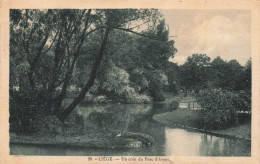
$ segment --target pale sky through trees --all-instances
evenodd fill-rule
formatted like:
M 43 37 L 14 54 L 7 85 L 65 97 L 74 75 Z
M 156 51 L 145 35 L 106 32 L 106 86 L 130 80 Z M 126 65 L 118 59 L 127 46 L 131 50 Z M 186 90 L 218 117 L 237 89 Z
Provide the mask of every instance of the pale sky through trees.
M 169 26 L 170 32 L 170 36 L 178 36 L 170 39 L 175 40 L 175 46 L 178 50 L 174 58 L 169 60 L 179 64 L 183 64 L 186 61 L 187 57 L 197 53 L 201 53 L 205 54 L 213 59 L 217 56 L 221 56 L 222 59 L 227 61 L 235 59 L 243 66 L 251 56 L 251 15 L 250 10 L 162 10 L 166 20 L 166 24 Z

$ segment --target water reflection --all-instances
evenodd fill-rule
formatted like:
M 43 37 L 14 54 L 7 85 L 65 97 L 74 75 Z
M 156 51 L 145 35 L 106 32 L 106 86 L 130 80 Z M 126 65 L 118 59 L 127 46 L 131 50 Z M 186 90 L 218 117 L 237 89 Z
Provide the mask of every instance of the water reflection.
M 250 148 L 251 150 L 250 142 L 241 140 L 229 139 L 218 137 L 213 136 L 201 133 L 194 132 L 190 132 L 186 130 L 182 129 L 174 128 L 166 128 L 165 130 L 166 142 L 166 155 L 199 156 L 250 156 Z
M 77 110 L 69 116 L 68 122 L 76 123 L 80 126 L 82 126 L 84 130 L 94 129 L 99 130 L 104 130 L 109 132 L 113 135 L 117 135 L 122 134 L 128 131 L 142 133 L 152 136 L 155 140 L 155 142 L 152 146 L 130 149 L 118 149 L 96 148 L 81 148 L 45 146 L 19 145 L 10 144 L 10 154 L 15 155 L 74 155 L 101 156 L 105 155 L 110 156 L 114 155 L 117 156 L 162 156 L 166 155 L 168 156 L 172 155 L 176 156 L 180 155 L 183 156 L 187 155 L 192 156 L 250 156 L 250 148 L 251 150 L 250 142 L 241 140 L 228 139 L 209 135 L 177 128 L 169 128 L 153 120 L 152 115 L 169 111 L 169 106 L 164 104 L 144 105 L 135 105 L 111 104 L 109 105 L 101 105 L 79 106 Z
M 109 132 L 111 132 L 116 135 L 122 135 L 128 131 L 129 124 L 135 120 L 146 115 L 150 112 L 152 108 L 151 105 L 117 105 L 114 104 L 110 105 L 101 105 L 97 106 L 95 105 L 86 107 L 84 106 L 79 107 L 76 111 L 77 114 L 80 120 L 82 120 L 83 125 L 84 129 L 92 128 L 100 130 L 105 130 Z

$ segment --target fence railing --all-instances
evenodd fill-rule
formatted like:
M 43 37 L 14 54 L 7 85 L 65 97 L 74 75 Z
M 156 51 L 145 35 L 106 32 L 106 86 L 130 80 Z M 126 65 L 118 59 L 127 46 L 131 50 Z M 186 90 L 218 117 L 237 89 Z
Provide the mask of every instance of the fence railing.
M 184 109 L 197 110 L 201 109 L 201 106 L 195 101 L 187 101 L 185 102 L 180 102 L 179 105 L 179 109 Z
M 195 101 L 187 101 L 183 102 L 180 102 L 178 108 L 181 109 L 185 109 L 196 110 L 200 110 L 201 108 L 201 106 Z M 240 110 L 238 111 L 237 112 L 237 113 L 242 114 L 251 114 L 251 111 L 244 111 Z

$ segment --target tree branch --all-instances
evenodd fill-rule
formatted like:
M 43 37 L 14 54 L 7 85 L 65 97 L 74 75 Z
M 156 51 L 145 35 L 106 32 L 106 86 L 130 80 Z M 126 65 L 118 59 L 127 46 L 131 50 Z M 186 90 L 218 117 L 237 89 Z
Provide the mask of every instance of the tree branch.
M 53 44 L 56 40 L 56 38 L 58 34 L 57 32 L 51 44 L 47 50 L 42 53 L 45 54 L 51 49 L 51 48 Z M 60 30 L 60 32 L 61 32 L 61 31 Z
M 107 42 L 110 29 L 108 28 L 105 33 L 104 39 L 102 43 L 98 54 L 96 58 L 91 71 L 89 80 L 88 81 L 85 85 L 80 93 L 73 101 L 61 114 L 61 115 L 57 117 L 62 121 L 64 121 L 66 118 L 73 110 L 84 98 L 86 94 L 94 83 L 94 82 L 96 78 L 97 72 L 102 59 Z
M 48 38 L 49 32 L 46 32 L 45 38 L 44 39 L 40 46 L 37 48 L 37 52 L 36 57 L 31 61 L 33 62 L 29 62 L 30 66 L 30 69 L 28 75 L 30 85 L 32 90 L 35 88 L 35 84 L 33 78 L 33 74 L 35 70 L 36 64 L 42 53 L 41 52 Z
M 33 33 L 36 29 L 36 25 L 34 25 L 34 26 L 30 33 L 29 37 L 26 42 L 26 46 L 28 50 L 29 48 L 29 43 L 31 39 Z
M 150 36 L 140 33 L 134 31 L 130 29 L 123 28 L 119 27 L 113 27 L 111 28 L 116 29 L 128 32 L 138 35 L 144 37 L 148 38 L 152 40 L 160 42 L 164 42 L 165 44 L 165 42 L 158 39 L 159 38 L 154 38 Z
M 87 15 L 88 15 L 87 18 L 85 25 L 85 27 L 81 36 L 80 42 L 78 47 L 75 53 L 73 54 L 76 56 L 77 56 L 81 48 L 86 37 L 86 35 L 85 37 L 88 26 L 90 18 L 91 9 L 89 9 Z

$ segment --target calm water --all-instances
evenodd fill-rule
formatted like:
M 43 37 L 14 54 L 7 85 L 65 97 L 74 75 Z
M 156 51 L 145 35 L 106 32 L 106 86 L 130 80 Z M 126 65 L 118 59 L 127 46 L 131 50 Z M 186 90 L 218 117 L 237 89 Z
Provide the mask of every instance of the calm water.
M 52 155 L 85 156 L 166 156 L 175 155 L 190 156 L 250 156 L 251 148 L 250 142 L 242 140 L 223 138 L 178 128 L 167 127 L 153 120 L 152 116 L 157 113 L 165 112 L 169 109 L 167 105 L 161 104 L 156 105 L 109 105 L 89 106 L 87 107 L 83 106 L 79 107 L 76 112 L 67 120 L 83 126 L 82 130 L 90 128 L 97 128 L 112 130 L 118 133 L 127 131 L 147 134 L 151 136 L 155 139 L 155 143 L 151 146 L 147 147 L 118 149 L 96 148 L 57 147 L 49 146 L 39 146 L 16 144 L 10 144 L 10 155 Z

